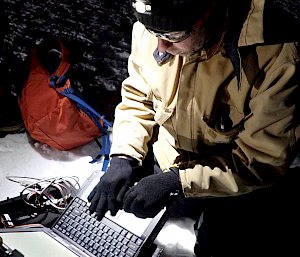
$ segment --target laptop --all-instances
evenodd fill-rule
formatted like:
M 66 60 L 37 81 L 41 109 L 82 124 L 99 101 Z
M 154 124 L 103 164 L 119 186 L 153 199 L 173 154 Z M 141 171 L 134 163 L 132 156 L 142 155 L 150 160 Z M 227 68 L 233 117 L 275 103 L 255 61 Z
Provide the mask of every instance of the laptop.
M 164 209 L 153 218 L 142 219 L 135 216 L 120 209 L 116 215 L 112 217 L 108 211 L 102 220 L 98 221 L 95 215 L 89 213 L 88 208 L 89 204 L 87 198 L 89 194 L 99 181 L 100 177 L 104 174 L 103 171 L 95 171 L 84 183 L 78 193 L 72 200 L 64 211 L 55 222 L 51 228 L 43 227 L 25 227 L 0 229 L 0 236 L 7 247 L 11 249 L 15 249 L 22 253 L 25 257 L 56 257 L 60 256 L 67 257 L 86 256 L 90 257 L 101 256 L 135 257 L 143 255 L 149 249 L 167 218 L 166 209 Z

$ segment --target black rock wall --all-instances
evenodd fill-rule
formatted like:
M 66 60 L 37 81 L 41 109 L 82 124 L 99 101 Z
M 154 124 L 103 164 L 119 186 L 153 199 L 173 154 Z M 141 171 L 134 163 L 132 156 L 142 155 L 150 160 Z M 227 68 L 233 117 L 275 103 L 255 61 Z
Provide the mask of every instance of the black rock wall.
M 0 29 L 1 44 L 0 59 L 0 69 L 3 79 L 1 84 L 12 90 L 17 92 L 27 75 L 29 58 L 28 54 L 31 47 L 38 44 L 48 37 L 56 37 L 65 40 L 70 48 L 73 65 L 72 81 L 96 106 L 99 111 L 105 114 L 107 118 L 112 119 L 113 109 L 120 99 L 120 84 L 127 75 L 127 59 L 130 53 L 131 27 L 135 19 L 131 11 L 128 0 L 123 1 L 101 0 L 7 0 L 1 0 Z

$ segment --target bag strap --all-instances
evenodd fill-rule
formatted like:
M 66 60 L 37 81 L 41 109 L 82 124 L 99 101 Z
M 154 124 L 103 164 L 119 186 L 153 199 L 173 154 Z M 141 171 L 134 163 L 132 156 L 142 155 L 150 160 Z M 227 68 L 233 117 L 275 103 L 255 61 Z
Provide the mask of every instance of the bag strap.
M 65 77 L 67 72 L 70 68 L 71 67 L 71 63 L 69 61 L 69 51 L 62 42 L 63 41 L 59 40 L 58 41 L 60 45 L 61 55 L 61 60 L 59 65 L 55 72 L 50 76 L 53 76 L 60 77 L 60 81 L 58 81 L 58 85 L 61 85 L 66 77 Z
M 62 91 L 58 91 L 59 93 L 72 100 L 77 104 L 78 108 L 84 111 L 95 123 L 99 128 L 102 134 L 101 136 L 102 140 L 102 146 L 99 153 L 96 158 L 91 161 L 90 163 L 94 163 L 98 161 L 101 157 L 102 156 L 104 156 L 104 160 L 102 168 L 102 171 L 106 171 L 109 161 L 110 148 L 111 146 L 108 131 L 107 132 L 108 127 L 112 127 L 112 124 L 108 121 L 86 102 L 81 98 L 76 95 L 74 89 L 70 87 L 66 88 Z M 103 126 L 99 121 L 99 118 L 103 122 Z
M 75 102 L 78 108 L 86 113 L 94 122 L 97 125 L 101 132 L 102 145 L 100 145 L 100 149 L 99 154 L 89 163 L 94 163 L 98 161 L 104 155 L 103 167 L 102 165 L 102 171 L 106 171 L 109 163 L 109 157 L 111 145 L 108 130 L 109 127 L 112 127 L 112 123 L 105 119 L 103 115 L 101 115 L 92 107 L 84 100 L 80 93 L 76 91 L 71 87 L 70 83 L 66 83 L 67 78 L 66 74 L 70 67 L 70 63 L 68 60 L 69 51 L 59 39 L 62 54 L 61 61 L 59 66 L 54 74 L 50 76 L 50 86 L 58 93 L 70 99 Z M 65 85 L 62 90 L 57 90 L 61 85 Z

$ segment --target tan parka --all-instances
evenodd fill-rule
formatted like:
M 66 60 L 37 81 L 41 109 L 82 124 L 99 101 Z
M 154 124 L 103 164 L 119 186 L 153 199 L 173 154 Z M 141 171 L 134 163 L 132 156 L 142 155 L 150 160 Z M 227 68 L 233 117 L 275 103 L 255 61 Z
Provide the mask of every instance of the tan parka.
M 137 22 L 133 25 L 132 50 L 128 63 L 129 77 L 122 83 L 122 102 L 116 107 L 111 154 L 124 154 L 134 157 L 141 163 L 148 150 L 147 145 L 153 136 L 155 126 L 159 124 L 159 134 L 154 146 L 155 155 L 162 169 L 166 171 L 175 163 L 179 164 L 183 192 L 188 197 L 224 196 L 241 194 L 271 185 L 279 181 L 296 154 L 296 147 L 300 134 L 299 126 L 295 117 L 296 103 L 300 99 L 296 76 L 296 64 L 299 60 L 294 43 L 264 45 L 262 25 L 264 1 L 254 0 L 238 39 L 238 51 L 240 58 L 240 81 L 238 81 L 233 65 L 224 47 L 208 60 L 204 50 L 188 58 L 176 56 L 166 64 L 158 65 L 153 57 L 153 52 L 157 46 L 157 38 L 149 33 L 141 23 Z

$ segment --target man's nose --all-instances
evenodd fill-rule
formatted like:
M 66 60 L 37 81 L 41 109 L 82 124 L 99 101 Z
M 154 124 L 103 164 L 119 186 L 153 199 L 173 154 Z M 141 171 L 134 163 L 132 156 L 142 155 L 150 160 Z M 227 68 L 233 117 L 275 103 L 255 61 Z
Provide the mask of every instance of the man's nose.
M 157 47 L 159 52 L 163 53 L 167 51 L 166 50 L 173 44 L 171 42 L 164 40 L 158 37 L 157 40 L 158 38 L 158 43 Z

